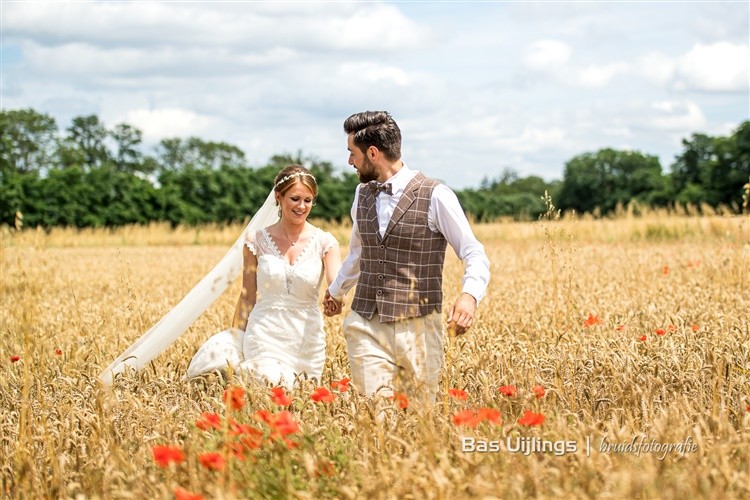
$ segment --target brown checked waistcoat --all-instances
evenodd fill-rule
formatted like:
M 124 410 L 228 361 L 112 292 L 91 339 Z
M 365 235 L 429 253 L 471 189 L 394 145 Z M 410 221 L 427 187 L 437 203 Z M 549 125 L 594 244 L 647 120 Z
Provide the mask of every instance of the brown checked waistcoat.
M 403 319 L 423 316 L 442 309 L 442 274 L 447 242 L 442 234 L 433 232 L 428 228 L 428 213 L 432 191 L 439 182 L 418 174 L 408 183 L 383 236 L 379 232 L 374 195 L 366 185 L 360 188 L 356 216 L 362 243 L 362 251 L 360 261 L 360 274 L 351 308 L 369 320 L 377 310 L 381 322 L 385 323 Z

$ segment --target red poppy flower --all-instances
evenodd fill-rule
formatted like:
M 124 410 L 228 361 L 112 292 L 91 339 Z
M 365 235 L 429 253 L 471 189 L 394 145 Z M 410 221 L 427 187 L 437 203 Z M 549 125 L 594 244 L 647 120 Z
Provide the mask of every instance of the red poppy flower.
M 276 387 L 271 389 L 271 398 L 274 403 L 280 406 L 288 406 L 292 404 L 292 398 L 288 396 L 285 392 L 284 388 L 280 387 Z
M 316 402 L 322 402 L 329 403 L 335 400 L 335 395 L 326 388 L 322 387 L 317 387 L 313 393 L 310 397 L 310 399 Z
M 63 353 L 61 349 L 57 348 L 55 349 L 55 353 L 57 356 L 61 356 Z
M 211 428 L 221 429 L 221 417 L 215 413 L 203 412 L 201 416 L 195 423 L 198 428 L 205 431 Z
M 174 489 L 175 500 L 206 500 L 203 496 L 199 494 L 193 493 L 180 487 Z
M 185 456 L 182 450 L 178 446 L 162 445 L 156 445 L 152 447 L 152 452 L 153 458 L 157 465 L 163 468 L 168 467 L 170 463 L 178 464 L 185 460 Z
M 473 410 L 467 409 L 456 412 L 452 417 L 452 421 L 454 425 L 459 426 L 466 426 L 474 428 L 481 422 L 481 419 L 477 418 L 477 413 Z
M 526 410 L 521 418 L 517 419 L 519 424 L 525 426 L 541 426 L 545 420 L 545 415 L 536 413 Z
M 662 269 L 662 274 L 664 275 L 668 275 L 670 272 L 670 267 L 665 265 Z
M 638 338 L 639 341 L 646 341 L 647 339 L 646 335 L 643 335 Z
M 335 464 L 331 461 L 321 461 L 317 463 L 316 468 L 314 474 L 315 477 L 320 477 L 322 476 L 331 477 L 335 475 Z
M 546 392 L 544 387 L 540 385 L 536 385 L 532 387 L 532 391 L 535 395 L 536 398 L 540 398 L 544 396 Z
M 663 336 L 667 333 L 666 332 L 665 330 L 661 328 L 657 328 L 655 332 L 658 336 Z
M 510 385 L 506 385 L 499 387 L 498 391 L 505 396 L 509 397 L 513 397 L 517 395 L 517 390 L 516 386 Z
M 587 319 L 583 321 L 583 325 L 587 327 L 598 325 L 603 323 L 603 321 L 596 315 L 590 313 Z
M 269 411 L 267 410 L 257 410 L 255 413 L 255 417 L 259 420 L 265 422 L 266 424 L 270 424 L 272 420 L 274 415 Z
M 245 392 L 243 388 L 239 387 L 233 387 L 229 389 L 226 389 L 223 394 L 223 398 L 226 404 L 233 410 L 239 410 L 243 408 L 245 404 Z
M 465 401 L 468 399 L 468 395 L 466 391 L 461 389 L 453 388 L 452 388 L 448 390 L 448 395 L 453 398 L 458 400 Z
M 10 360 L 13 364 L 21 359 L 20 355 L 14 355 L 10 356 Z
M 677 330 L 677 327 L 675 325 L 671 324 L 667 326 L 667 329 L 668 331 L 673 332 Z
M 691 329 L 693 332 L 697 332 L 699 329 L 700 328 L 699 325 L 695 324 L 694 323 L 691 327 Z
M 225 460 L 223 456 L 219 453 L 215 452 L 206 452 L 198 455 L 198 459 L 202 466 L 210 470 L 223 470 L 225 464 Z
M 501 415 L 500 411 L 492 408 L 488 408 L 484 407 L 479 409 L 477 413 L 477 417 L 488 421 L 494 424 L 499 424 Z
M 390 399 L 394 400 L 397 404 L 399 408 L 404 409 L 408 408 L 409 404 L 408 397 L 403 393 L 398 392 L 394 392 Z
M 621 331 L 625 329 L 626 327 L 626 325 L 619 325 L 616 327 L 616 331 Z
M 293 416 L 290 412 L 285 410 L 270 417 L 269 425 L 275 432 L 282 436 L 285 436 L 293 434 L 299 431 L 299 427 Z
M 747 409 L 748 412 L 750 412 L 750 405 L 748 405 L 746 409 Z
M 239 441 L 248 448 L 253 449 L 259 448 L 262 443 L 263 437 L 263 432 L 256 428 L 247 424 L 239 424 L 235 422 L 230 425 L 230 435 L 235 436 L 240 436 Z
M 225 446 L 229 452 L 237 459 L 241 461 L 244 461 L 246 457 L 245 456 L 246 449 L 241 442 L 226 442 Z
M 232 436 L 251 434 L 257 433 L 262 434 L 262 432 L 254 427 L 248 424 L 240 424 L 236 422 L 230 422 L 230 426 L 229 433 Z
M 482 422 L 485 420 L 496 425 L 500 423 L 500 419 L 501 413 L 497 410 L 490 408 L 481 408 L 478 410 L 467 409 L 456 412 L 452 417 L 453 424 L 457 426 L 465 426 L 473 428 L 477 427 Z
M 294 449 L 299 447 L 300 445 L 299 443 L 291 440 L 283 436 L 282 441 L 289 450 Z
M 251 450 L 259 449 L 263 443 L 263 432 L 253 428 L 251 432 L 244 434 L 239 437 L 239 441 L 242 445 Z
M 340 392 L 347 392 L 349 389 L 350 378 L 343 378 L 340 380 L 336 381 L 332 381 L 331 386 L 332 389 L 337 390 Z

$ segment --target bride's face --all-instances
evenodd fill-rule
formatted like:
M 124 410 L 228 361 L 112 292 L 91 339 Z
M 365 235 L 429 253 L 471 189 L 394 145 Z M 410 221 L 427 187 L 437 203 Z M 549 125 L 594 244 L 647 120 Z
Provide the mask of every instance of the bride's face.
M 281 209 L 281 218 L 293 223 L 304 223 L 308 216 L 313 205 L 314 200 L 314 196 L 311 190 L 300 182 L 298 181 L 282 195 L 277 195 L 277 200 Z

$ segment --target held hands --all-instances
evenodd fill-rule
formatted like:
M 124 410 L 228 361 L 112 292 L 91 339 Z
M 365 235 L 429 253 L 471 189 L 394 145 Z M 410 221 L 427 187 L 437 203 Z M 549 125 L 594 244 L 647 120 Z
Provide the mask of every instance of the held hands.
M 323 298 L 323 311 L 326 316 L 331 317 L 339 314 L 342 312 L 343 302 L 337 300 L 333 298 L 326 289 L 324 300 Z
M 448 331 L 457 335 L 461 335 L 467 332 L 473 323 L 477 306 L 476 299 L 471 295 L 467 293 L 462 293 L 458 298 L 448 314 Z

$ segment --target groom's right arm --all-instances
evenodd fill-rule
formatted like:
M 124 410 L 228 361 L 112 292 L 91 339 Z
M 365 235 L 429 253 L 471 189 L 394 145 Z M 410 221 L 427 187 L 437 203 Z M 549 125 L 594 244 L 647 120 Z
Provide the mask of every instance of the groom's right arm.
M 351 211 L 352 222 L 353 220 L 348 254 L 342 264 L 336 277 L 327 289 L 323 303 L 324 313 L 328 316 L 333 316 L 340 313 L 345 295 L 356 284 L 360 274 L 360 259 L 362 248 L 362 243 L 361 238 L 356 220 L 356 207 L 358 203 L 358 191 L 357 189 Z
M 336 277 L 328 288 L 323 302 L 324 312 L 327 316 L 333 316 L 341 312 L 345 294 L 356 284 L 360 273 L 360 269 L 361 241 L 359 235 L 355 230 L 356 223 L 353 227 L 349 252 L 346 258 L 343 262 Z

